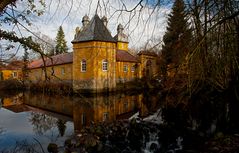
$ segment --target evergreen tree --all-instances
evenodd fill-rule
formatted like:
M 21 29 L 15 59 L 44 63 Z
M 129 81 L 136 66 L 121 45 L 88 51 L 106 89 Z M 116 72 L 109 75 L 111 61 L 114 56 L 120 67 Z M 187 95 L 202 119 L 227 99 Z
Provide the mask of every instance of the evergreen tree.
M 169 14 L 167 30 L 163 38 L 164 45 L 162 47 L 162 55 L 163 63 L 164 67 L 162 67 L 162 70 L 164 70 L 164 74 L 167 70 L 167 65 L 169 64 L 173 65 L 174 68 L 177 68 L 182 60 L 184 59 L 190 48 L 190 44 L 192 36 L 186 16 L 184 1 L 182 0 L 175 0 L 172 10 L 173 11 Z
M 26 47 L 25 48 L 23 58 L 24 64 L 22 69 L 23 77 L 23 83 L 27 80 L 28 76 L 28 70 L 27 66 L 28 68 L 29 58 L 29 54 Z
M 62 26 L 60 26 L 57 33 L 56 40 L 55 54 L 57 54 L 66 53 L 68 49 L 65 38 L 64 30 L 63 32 Z

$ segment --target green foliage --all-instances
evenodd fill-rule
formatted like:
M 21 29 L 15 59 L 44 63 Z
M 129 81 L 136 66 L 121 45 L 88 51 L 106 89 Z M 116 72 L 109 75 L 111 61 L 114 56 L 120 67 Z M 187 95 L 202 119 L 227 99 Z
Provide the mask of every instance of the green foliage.
M 64 30 L 63 32 L 62 26 L 60 26 L 57 33 L 56 40 L 55 54 L 59 54 L 66 53 L 68 49 L 65 38 Z
M 0 3 L 1 3 L 0 10 L 0 40 L 4 41 L 0 44 L 5 43 L 7 44 L 0 47 L 6 52 L 2 53 L 3 57 L 2 58 L 6 61 L 15 56 L 15 55 L 8 56 L 10 55 L 10 50 L 17 49 L 15 44 L 19 43 L 25 48 L 41 54 L 44 54 L 37 42 L 34 42 L 31 37 L 25 37 L 23 36 L 21 30 L 23 26 L 25 29 L 32 25 L 32 19 L 30 18 L 34 17 L 34 19 L 38 16 L 42 15 L 44 13 L 46 6 L 45 1 L 43 0 L 36 1 L 32 0 L 26 0 L 25 2 L 19 1 L 15 3 L 17 1 L 13 0 L 2 0 Z M 11 29 L 14 31 L 9 31 L 9 29 Z M 31 33 L 33 33 L 28 30 L 27 31 Z M 19 28 L 14 28 L 14 27 L 18 27 Z M 24 3 L 24 5 L 21 4 Z M 25 25 L 27 24 L 28 26 Z
M 35 43 L 32 39 L 32 37 L 19 37 L 13 32 L 3 31 L 5 30 L 0 29 L 0 39 L 10 40 L 8 41 L 13 42 L 18 42 L 23 46 L 29 49 L 31 49 L 37 52 L 42 53 L 41 49 L 40 48 L 39 44 Z
M 187 13 L 190 17 L 191 21 L 193 34 L 191 33 L 187 23 L 183 0 L 176 0 L 173 7 L 172 12 L 169 16 L 167 30 L 163 40 L 165 45 L 163 46 L 162 55 L 162 59 L 163 63 L 161 69 L 166 75 L 169 70 L 168 68 L 176 68 L 173 78 L 167 78 L 164 84 L 167 89 L 173 89 L 176 91 L 174 96 L 178 98 L 175 102 L 189 102 L 198 99 L 206 101 L 210 101 L 211 95 L 217 93 L 230 94 L 231 101 L 239 100 L 238 92 L 239 90 L 238 83 L 239 85 L 239 34 L 238 25 L 239 6 L 234 2 L 229 0 L 221 1 L 210 1 L 206 0 L 198 1 L 188 1 L 188 8 Z
M 180 65 L 181 60 L 185 58 L 186 53 L 189 51 L 190 43 L 192 35 L 191 34 L 191 30 L 189 29 L 189 25 L 187 21 L 186 13 L 185 12 L 185 8 L 183 0 L 176 0 L 173 6 L 171 14 L 169 15 L 168 22 L 167 30 L 163 38 L 164 45 L 163 46 L 162 50 L 162 54 L 164 61 L 166 65 L 173 63 L 177 66 L 179 63 Z

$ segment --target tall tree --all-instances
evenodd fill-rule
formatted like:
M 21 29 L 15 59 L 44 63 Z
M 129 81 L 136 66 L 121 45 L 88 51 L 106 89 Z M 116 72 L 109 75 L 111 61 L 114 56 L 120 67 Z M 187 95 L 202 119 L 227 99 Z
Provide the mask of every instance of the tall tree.
M 24 64 L 22 69 L 23 77 L 23 82 L 24 84 L 27 79 L 28 77 L 28 69 L 27 69 L 29 61 L 29 54 L 27 48 L 25 47 L 23 58 Z
M 175 0 L 172 10 L 173 11 L 169 14 L 167 30 L 163 38 L 164 45 L 162 47 L 162 56 L 165 73 L 167 69 L 166 69 L 169 64 L 173 65 L 173 68 L 177 68 L 182 61 L 184 59 L 190 48 L 190 42 L 192 37 L 191 30 L 189 27 L 189 22 L 188 24 L 185 9 L 185 5 L 183 0 Z
M 62 26 L 60 26 L 57 33 L 56 40 L 55 54 L 57 54 L 66 53 L 68 49 L 65 38 L 65 36 Z
M 193 27 L 195 28 L 194 31 L 195 44 L 197 45 L 190 55 L 188 67 L 189 67 L 188 74 L 189 81 L 191 93 L 193 94 L 197 91 L 200 91 L 196 88 L 202 88 L 203 84 L 206 84 L 221 92 L 230 88 L 236 90 L 230 93 L 235 93 L 239 90 L 237 85 L 239 81 L 239 69 L 238 65 L 239 61 L 239 29 L 238 31 L 239 23 L 239 9 L 238 2 L 229 0 L 218 1 L 198 0 L 189 1 L 189 10 L 191 15 Z M 234 96 L 238 98 L 236 94 Z

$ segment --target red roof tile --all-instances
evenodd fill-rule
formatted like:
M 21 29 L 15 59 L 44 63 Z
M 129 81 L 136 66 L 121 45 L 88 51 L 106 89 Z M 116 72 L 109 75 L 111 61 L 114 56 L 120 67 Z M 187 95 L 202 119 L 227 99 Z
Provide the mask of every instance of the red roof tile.
M 24 65 L 24 61 L 18 60 L 13 60 L 15 61 L 11 61 L 8 65 L 0 64 L 0 70 L 17 70 L 22 69 Z
M 50 60 L 50 58 L 46 58 L 45 61 L 46 66 L 52 66 L 64 64 L 71 63 L 73 62 L 73 53 L 71 52 L 69 53 L 61 54 L 53 56 L 52 55 Z M 37 59 L 39 60 L 32 61 L 28 66 L 29 69 L 39 68 L 44 67 L 44 63 L 43 63 L 42 59 Z
M 0 70 L 5 70 L 6 66 L 6 65 L 0 63 Z
M 117 50 L 116 55 L 116 61 L 127 62 L 139 62 L 137 58 L 137 57 L 134 56 L 129 53 L 129 52 L 121 50 Z
M 137 54 L 140 55 L 145 55 L 154 56 L 158 56 L 155 52 L 149 51 L 141 51 Z

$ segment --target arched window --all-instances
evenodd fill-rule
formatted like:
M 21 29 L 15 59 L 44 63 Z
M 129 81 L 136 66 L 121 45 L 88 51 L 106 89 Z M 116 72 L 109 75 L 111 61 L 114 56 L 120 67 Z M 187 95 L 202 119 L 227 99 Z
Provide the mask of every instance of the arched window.
M 108 69 L 108 62 L 105 58 L 102 62 L 102 69 L 103 71 L 107 71 Z
M 83 59 L 81 62 L 81 72 L 86 72 L 87 68 L 86 60 Z

